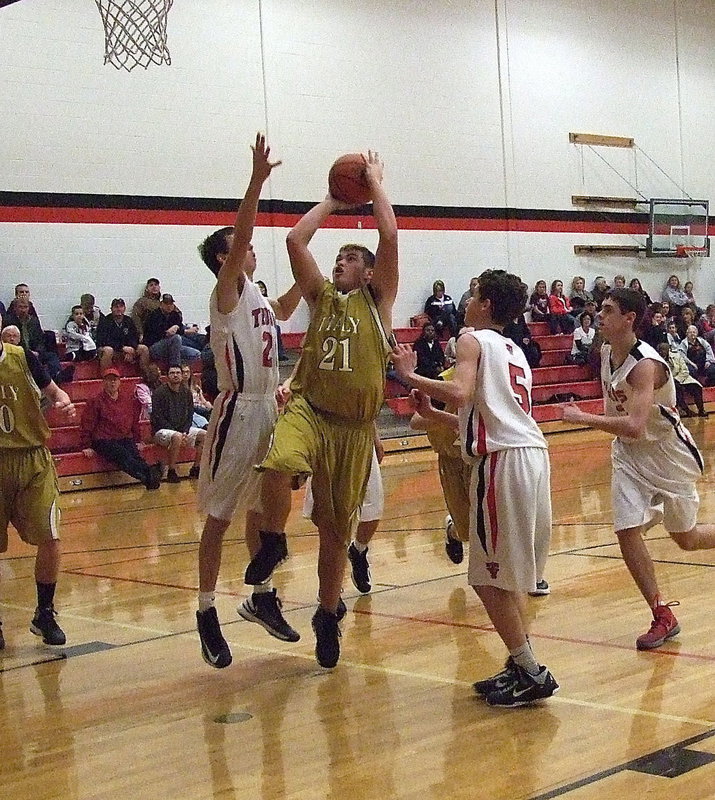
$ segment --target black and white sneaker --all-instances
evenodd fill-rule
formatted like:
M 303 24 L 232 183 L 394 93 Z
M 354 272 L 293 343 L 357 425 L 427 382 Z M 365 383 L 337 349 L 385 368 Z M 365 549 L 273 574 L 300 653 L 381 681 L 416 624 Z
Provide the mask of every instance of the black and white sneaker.
M 232 661 L 232 655 L 229 647 L 222 634 L 216 608 L 212 606 L 202 612 L 196 611 L 197 627 L 200 639 L 203 659 L 206 663 L 215 668 L 220 669 L 229 666 Z
M 341 634 L 338 614 L 330 612 L 319 606 L 312 619 L 312 625 L 316 638 L 315 654 L 319 665 L 329 669 L 335 667 L 339 659 L 340 653 L 340 641 Z
M 300 634 L 290 626 L 283 616 L 281 610 L 282 604 L 277 595 L 277 591 L 274 587 L 271 592 L 263 593 L 253 593 L 237 609 L 239 615 L 245 620 L 259 624 L 271 635 L 283 641 L 296 642 L 300 640 Z
M 349 546 L 347 553 L 351 566 L 351 579 L 356 589 L 362 594 L 368 594 L 371 590 L 371 577 L 369 564 L 367 558 L 368 547 L 362 553 L 358 551 L 353 541 Z
M 259 531 L 261 546 L 259 550 L 249 563 L 245 571 L 244 582 L 249 585 L 255 585 L 262 584 L 270 578 L 274 569 L 288 557 L 286 534 L 267 531 Z
M 456 529 L 451 515 L 447 515 L 445 519 L 445 550 L 448 557 L 452 563 L 457 564 L 462 563 L 464 556 L 463 542 L 456 537 Z
M 516 680 L 516 664 L 510 655 L 507 659 L 503 670 L 493 676 L 473 683 L 474 692 L 485 697 L 489 693 L 503 688 Z
M 547 581 L 541 578 L 536 584 L 535 589 L 527 593 L 532 597 L 545 596 L 550 594 L 550 589 L 549 585 Z
M 34 634 L 41 637 L 44 644 L 55 646 L 60 646 L 66 644 L 66 636 L 55 620 L 56 612 L 52 605 L 48 608 L 37 608 L 34 616 L 31 622 L 30 631 Z
M 542 666 L 539 673 L 535 676 L 530 675 L 527 671 L 515 664 L 515 680 L 505 686 L 488 693 L 485 698 L 487 703 L 492 706 L 505 707 L 517 707 L 529 704 L 539 700 L 549 698 L 559 690 L 559 686 L 547 668 Z

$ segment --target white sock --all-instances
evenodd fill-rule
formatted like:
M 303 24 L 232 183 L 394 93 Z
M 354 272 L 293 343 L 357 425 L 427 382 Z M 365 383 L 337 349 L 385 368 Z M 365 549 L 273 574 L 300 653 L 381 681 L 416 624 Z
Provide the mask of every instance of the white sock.
M 262 584 L 252 585 L 252 589 L 253 593 L 259 594 L 266 593 L 270 593 L 273 589 L 272 579 L 270 577 L 267 581 Z
M 357 541 L 358 540 L 353 540 L 351 544 L 353 545 L 356 550 L 360 553 L 366 552 L 368 548 L 368 544 L 363 544 Z
M 509 652 L 514 662 L 521 667 L 533 677 L 537 676 L 541 670 L 541 667 L 536 660 L 528 640 L 522 646 Z
M 198 596 L 199 612 L 203 613 L 210 608 L 215 606 L 215 594 L 212 590 L 211 592 L 199 592 Z

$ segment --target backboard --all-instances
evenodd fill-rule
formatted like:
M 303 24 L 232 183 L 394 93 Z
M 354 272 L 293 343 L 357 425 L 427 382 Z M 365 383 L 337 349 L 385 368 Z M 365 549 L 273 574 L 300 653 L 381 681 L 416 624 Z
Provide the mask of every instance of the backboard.
M 681 255 L 683 246 L 687 247 L 704 248 L 710 253 L 708 232 L 709 220 L 709 200 L 654 198 L 649 201 L 649 233 L 646 245 L 646 256 L 651 257 L 677 257 Z

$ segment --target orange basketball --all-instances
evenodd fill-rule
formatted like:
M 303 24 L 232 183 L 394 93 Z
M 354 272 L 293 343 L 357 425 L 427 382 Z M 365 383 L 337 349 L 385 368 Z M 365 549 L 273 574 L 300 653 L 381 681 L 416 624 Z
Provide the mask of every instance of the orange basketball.
M 329 192 L 337 200 L 354 205 L 361 205 L 371 201 L 371 192 L 365 178 L 365 162 L 363 156 L 358 153 L 342 155 L 335 161 L 330 170 L 328 178 Z

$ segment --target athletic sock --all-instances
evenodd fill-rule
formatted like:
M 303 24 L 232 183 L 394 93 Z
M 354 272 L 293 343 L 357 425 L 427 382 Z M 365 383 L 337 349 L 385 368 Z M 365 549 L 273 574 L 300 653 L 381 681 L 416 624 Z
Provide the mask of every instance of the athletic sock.
M 53 605 L 54 594 L 55 594 L 56 583 L 44 583 L 36 582 L 38 605 L 39 608 L 51 608 Z
M 513 661 L 527 672 L 533 677 L 537 677 L 542 668 L 536 661 L 528 639 L 522 646 L 510 652 Z
M 199 592 L 198 596 L 199 612 L 202 613 L 215 605 L 215 594 L 212 590 L 211 592 Z
M 270 577 L 267 581 L 262 584 L 251 585 L 252 592 L 256 594 L 270 593 L 273 589 L 272 579 Z
M 368 549 L 368 545 L 367 544 L 363 544 L 357 541 L 358 540 L 353 540 L 351 544 L 359 552 L 357 553 L 362 553 L 366 551 Z

